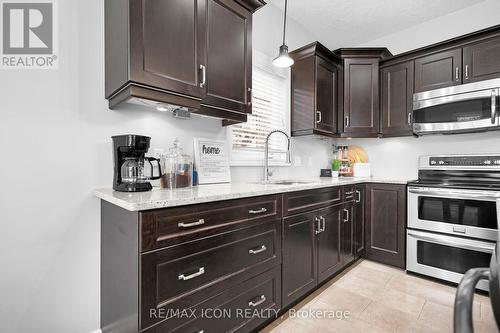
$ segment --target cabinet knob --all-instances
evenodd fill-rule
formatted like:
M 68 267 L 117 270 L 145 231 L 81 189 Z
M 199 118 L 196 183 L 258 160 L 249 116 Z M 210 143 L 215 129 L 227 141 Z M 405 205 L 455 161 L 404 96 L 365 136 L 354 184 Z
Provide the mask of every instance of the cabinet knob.
M 345 128 L 348 128 L 350 125 L 350 121 L 349 116 L 346 116 L 345 119 Z
M 469 65 L 465 65 L 465 79 L 468 80 L 469 78 Z

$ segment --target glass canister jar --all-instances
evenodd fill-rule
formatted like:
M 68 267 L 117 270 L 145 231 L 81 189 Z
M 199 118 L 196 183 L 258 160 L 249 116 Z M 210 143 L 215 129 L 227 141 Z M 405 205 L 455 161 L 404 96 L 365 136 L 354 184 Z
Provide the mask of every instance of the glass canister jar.
M 160 184 L 162 188 L 172 188 L 170 189 L 188 187 L 192 186 L 192 181 L 193 163 L 191 155 L 184 154 L 182 147 L 180 145 L 177 137 L 165 158 L 165 171 L 161 179 Z

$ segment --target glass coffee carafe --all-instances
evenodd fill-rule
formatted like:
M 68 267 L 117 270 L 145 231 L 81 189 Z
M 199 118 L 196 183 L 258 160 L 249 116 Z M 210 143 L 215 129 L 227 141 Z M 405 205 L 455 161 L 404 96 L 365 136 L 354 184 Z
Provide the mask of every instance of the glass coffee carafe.
M 151 180 L 160 179 L 162 173 L 161 170 L 160 162 L 158 159 L 150 157 L 137 158 L 131 157 L 127 157 L 124 161 L 121 167 L 121 174 L 122 182 L 130 183 L 132 184 L 149 182 Z M 158 176 L 154 176 L 154 171 L 153 162 L 158 163 Z

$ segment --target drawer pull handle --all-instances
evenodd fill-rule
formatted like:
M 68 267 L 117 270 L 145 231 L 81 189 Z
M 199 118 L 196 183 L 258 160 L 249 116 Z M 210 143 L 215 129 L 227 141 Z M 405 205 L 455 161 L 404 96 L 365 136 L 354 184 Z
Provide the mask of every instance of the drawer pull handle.
M 261 304 L 265 302 L 266 300 L 266 299 L 265 295 L 261 295 L 258 301 L 255 302 L 251 301 L 247 304 L 252 307 L 256 307 Z
M 179 281 L 180 280 L 186 281 L 197 277 L 202 275 L 205 273 L 205 269 L 206 268 L 202 267 L 200 268 L 199 268 L 198 272 L 196 272 L 192 274 L 185 276 L 187 275 L 181 274 L 178 277 Z
M 259 214 L 267 212 L 267 209 L 266 208 L 262 208 L 258 210 L 249 210 L 249 213 L 252 214 Z
M 353 196 L 354 192 L 352 191 L 344 193 L 346 194 L 346 198 L 353 198 Z
M 178 227 L 181 228 L 188 228 L 205 224 L 205 220 L 203 219 L 199 219 L 198 221 L 190 223 L 183 223 L 185 222 L 178 223 Z
M 261 253 L 267 250 L 267 247 L 264 245 L 261 246 L 257 249 L 250 249 L 248 252 L 253 255 Z
M 199 330 L 201 331 L 195 332 L 198 333 L 204 333 L 204 330 Z

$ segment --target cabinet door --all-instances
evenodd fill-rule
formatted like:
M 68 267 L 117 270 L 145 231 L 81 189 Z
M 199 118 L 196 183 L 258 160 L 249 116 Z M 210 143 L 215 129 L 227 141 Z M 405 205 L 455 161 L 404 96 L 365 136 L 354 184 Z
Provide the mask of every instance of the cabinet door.
M 382 82 L 381 92 L 382 100 L 382 108 L 381 133 L 385 135 L 412 135 L 412 117 L 413 103 L 414 65 L 413 61 L 386 67 L 381 70 Z
M 415 92 L 421 92 L 450 86 L 459 85 L 462 83 L 461 77 L 462 57 L 462 49 L 454 49 L 423 57 L 415 60 Z
M 202 101 L 203 105 L 244 113 L 251 113 L 250 97 L 251 93 L 252 50 L 251 41 L 251 34 L 252 18 L 251 13 L 233 1 L 227 0 L 208 0 L 206 20 L 207 30 L 206 35 L 207 53 L 205 95 Z
M 500 78 L 500 37 L 496 37 L 479 43 L 473 44 L 463 48 L 463 63 L 464 67 L 463 72 L 463 82 L 465 83 L 497 78 Z
M 194 97 L 201 97 L 204 88 L 200 86 L 202 80 L 200 66 L 205 63 L 205 44 L 204 37 L 205 26 L 204 15 L 206 8 L 205 0 L 131 0 L 130 21 L 131 54 L 130 58 L 131 66 L 130 78 L 134 82 Z
M 406 204 L 406 185 L 378 184 L 369 184 L 367 187 L 367 225 L 366 258 L 383 263 L 393 265 L 401 268 L 405 268 L 405 246 Z
M 330 63 L 317 56 L 316 57 L 316 100 L 315 129 L 333 134 L 336 133 L 337 101 L 337 89 L 338 71 L 336 67 Z
M 355 193 L 356 199 L 354 207 L 354 237 L 355 257 L 358 258 L 365 253 L 365 206 L 366 190 L 365 185 L 357 185 L 355 188 Z
M 354 228 L 354 201 L 352 201 L 347 203 L 343 205 L 342 234 L 343 264 L 346 265 L 350 264 L 355 258 L 355 251 Z
M 344 133 L 353 134 L 357 136 L 368 135 L 377 136 L 379 129 L 379 76 L 378 59 L 344 59 L 344 112 L 343 123 Z
M 318 283 L 320 283 L 328 278 L 340 270 L 342 266 L 341 241 L 342 206 L 341 204 L 320 210 L 318 213 L 320 228 L 317 238 L 318 248 Z
M 282 298 L 284 307 L 293 302 L 317 286 L 317 258 L 316 237 L 315 232 L 318 226 L 317 211 L 305 213 L 283 219 L 283 279 L 282 284 L 283 296 Z

